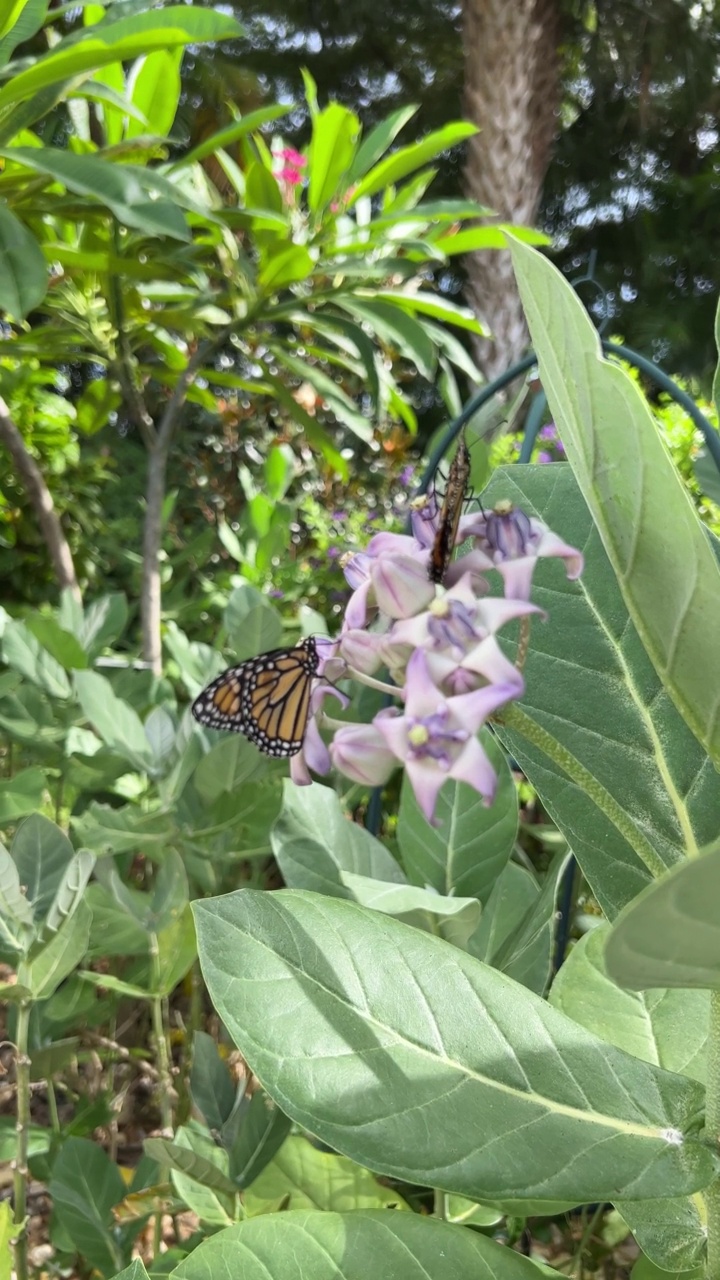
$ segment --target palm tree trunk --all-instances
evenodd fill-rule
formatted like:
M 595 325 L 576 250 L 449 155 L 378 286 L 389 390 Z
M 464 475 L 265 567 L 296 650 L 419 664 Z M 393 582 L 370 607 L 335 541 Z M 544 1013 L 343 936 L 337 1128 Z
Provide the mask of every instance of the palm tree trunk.
M 502 221 L 534 225 L 556 128 L 559 93 L 558 25 L 557 0 L 464 0 L 463 29 L 465 60 L 465 107 L 467 116 L 481 131 L 469 141 L 465 174 L 467 194 L 481 205 L 494 209 Z M 466 255 L 469 302 L 492 331 L 492 339 L 476 339 L 475 357 L 489 381 L 518 360 L 527 347 L 528 335 L 508 251 L 484 251 Z

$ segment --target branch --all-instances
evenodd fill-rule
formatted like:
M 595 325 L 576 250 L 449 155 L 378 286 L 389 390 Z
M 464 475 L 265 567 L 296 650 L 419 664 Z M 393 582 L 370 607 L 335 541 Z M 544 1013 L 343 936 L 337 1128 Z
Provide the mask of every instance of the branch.
M 179 411 L 183 405 L 190 387 L 198 371 L 216 347 L 222 343 L 231 331 L 231 327 L 227 327 L 213 338 L 207 339 L 199 345 L 175 383 L 171 396 L 163 412 L 157 432 L 157 447 L 162 452 L 168 450 L 176 424 Z
M 5 401 L 0 397 L 0 440 L 6 447 L 16 467 L 35 513 L 54 566 L 55 573 L 61 588 L 68 588 L 77 600 L 82 599 L 69 546 L 54 506 L 53 500 L 40 469 L 29 451 L 21 434 L 12 419 Z

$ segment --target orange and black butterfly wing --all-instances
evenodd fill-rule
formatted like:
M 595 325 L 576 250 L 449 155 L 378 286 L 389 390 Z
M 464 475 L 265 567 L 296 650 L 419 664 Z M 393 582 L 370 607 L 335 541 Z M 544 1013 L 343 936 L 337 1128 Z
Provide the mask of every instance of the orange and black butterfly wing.
M 241 732 L 263 752 L 272 756 L 285 757 L 297 754 L 302 746 L 308 719 L 312 681 L 317 672 L 319 660 L 313 637 L 309 637 L 293 648 L 275 650 L 229 668 L 204 689 L 192 705 L 192 714 L 202 724 L 211 728 Z
M 442 584 L 451 560 L 456 541 L 463 503 L 466 495 L 470 473 L 471 462 L 463 431 L 460 437 L 457 450 L 449 470 L 445 494 L 441 508 L 437 530 L 431 551 L 428 573 L 431 581 Z
M 272 666 L 259 671 L 247 683 L 244 691 L 246 734 L 262 751 L 272 755 L 294 755 L 301 749 L 307 724 L 313 673 L 304 661 L 292 652 L 278 655 Z

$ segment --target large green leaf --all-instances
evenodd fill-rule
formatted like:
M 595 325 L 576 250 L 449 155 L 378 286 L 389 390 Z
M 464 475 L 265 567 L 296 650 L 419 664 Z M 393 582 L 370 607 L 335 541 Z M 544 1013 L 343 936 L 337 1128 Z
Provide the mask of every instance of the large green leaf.
M 242 29 L 233 18 L 218 11 L 175 5 L 161 11 L 156 9 L 100 24 L 59 42 L 48 54 L 34 60 L 31 66 L 19 72 L 0 92 L 0 110 L 24 99 L 45 87 L 114 62 L 122 62 L 161 49 L 165 50 L 189 44 L 228 39 L 242 34 Z
M 181 88 L 179 65 L 183 52 L 179 49 L 172 52 L 162 49 L 145 56 L 132 81 L 132 103 L 147 120 L 147 126 L 133 117 L 128 120 L 126 135 L 129 139 L 148 131 L 162 137 L 169 133 L 175 117 Z
M 568 543 L 583 550 L 586 566 L 579 582 L 569 583 L 559 562 L 539 561 L 533 581 L 532 599 L 547 611 L 548 621 L 533 621 L 525 668 L 526 691 L 521 702 L 495 730 L 539 792 L 547 809 L 565 835 L 605 912 L 612 917 L 656 875 L 685 858 L 687 847 L 698 849 L 715 837 L 720 799 L 720 777 L 664 689 L 630 620 L 609 561 L 568 466 L 561 464 L 534 467 L 515 464 L 496 473 L 482 500 L 490 507 L 502 497 L 541 517 Z M 508 651 L 514 656 L 516 647 L 508 640 Z
M 47 776 L 43 770 L 35 765 L 14 774 L 13 778 L 0 780 L 0 827 L 16 822 L 19 817 L 23 817 L 40 809 L 48 783 Z
M 350 203 L 354 203 L 363 196 L 371 196 L 390 184 L 394 183 L 423 166 L 446 150 L 476 133 L 478 127 L 466 122 L 454 122 L 428 135 L 419 141 L 392 153 L 373 167 L 359 182 L 353 192 Z
M 308 153 L 309 176 L 308 195 L 308 208 L 317 215 L 338 195 L 342 193 L 352 164 L 360 131 L 360 124 L 356 115 L 338 102 L 332 102 L 313 117 L 311 140 Z
M 688 860 L 648 888 L 622 912 L 607 940 L 605 955 L 608 973 L 621 986 L 636 990 L 652 987 L 691 988 L 720 988 L 720 917 L 716 908 L 720 897 L 720 845 L 699 858 Z
M 684 718 L 720 766 L 720 665 L 717 661 L 717 637 L 720 633 L 720 568 L 688 492 L 670 458 L 642 392 L 625 370 L 603 358 L 599 335 L 575 293 L 554 266 L 541 255 L 513 239 L 513 260 L 545 391 L 568 456 L 616 574 L 632 622 L 663 683 Z
M 605 943 L 611 929 L 601 925 L 576 943 L 553 983 L 549 1001 L 593 1033 L 644 1060 L 703 1081 L 705 1077 L 710 998 L 708 991 L 681 989 L 657 989 L 641 993 L 622 990 L 607 975 L 604 956 Z M 701 1192 L 692 1197 L 628 1203 L 619 1200 L 618 1207 L 645 1253 L 666 1270 L 683 1270 L 696 1264 L 705 1247 L 707 1213 Z
M 301 1276 L 314 1280 L 367 1280 L 369 1275 L 396 1280 L 445 1280 L 537 1280 L 538 1270 L 532 1261 L 474 1231 L 413 1214 L 379 1209 L 344 1213 L 299 1211 L 265 1214 L 228 1228 L 201 1243 L 172 1273 L 176 1280 L 205 1280 L 214 1275 L 242 1276 L 242 1280 L 287 1280 Z
M 0 311 L 4 312 L 13 320 L 23 320 L 43 299 L 47 291 L 49 279 L 48 270 L 43 253 L 34 237 L 10 211 L 4 203 L 0 203 Z
M 65 833 L 54 823 L 42 814 L 35 813 L 23 821 L 16 832 L 12 846 L 12 854 L 27 900 L 32 906 L 34 919 L 38 924 L 44 922 L 54 902 L 67 873 L 75 858 L 75 851 Z
M 94 155 L 81 155 L 49 147 L 38 149 L 28 147 L 0 148 L 0 154 L 37 172 L 50 176 L 74 193 L 95 198 L 108 208 L 122 224 L 136 228 L 148 235 L 165 235 L 184 241 L 190 240 L 190 233 L 181 210 L 176 204 L 167 199 L 153 199 L 145 184 L 125 165 L 111 163 Z
M 576 943 L 554 981 L 549 996 L 551 1003 L 593 1033 L 644 1060 L 704 1082 L 706 1074 L 706 1050 L 710 999 L 707 990 L 657 989 L 641 992 L 623 990 L 607 975 L 604 950 L 611 931 L 608 925 L 599 925 Z
M 529 991 L 447 943 L 354 904 L 287 889 L 271 894 L 248 891 L 194 903 L 202 970 L 216 1009 L 252 1070 L 285 1112 L 327 1144 L 374 1170 L 483 1200 L 522 1198 L 580 1201 L 684 1195 L 709 1183 L 716 1163 L 710 1149 L 682 1133 L 697 1115 L 703 1092 L 697 1084 L 640 1061 L 594 1038 Z
M 430 826 L 419 807 L 412 789 L 403 778 L 397 836 L 405 871 L 415 885 L 432 885 L 439 894 L 450 893 L 475 897 L 485 902 L 510 856 L 517 835 L 518 817 L 517 793 L 504 752 L 486 729 L 481 740 L 498 774 L 498 789 L 492 805 L 486 806 L 477 792 L 465 784 L 448 781 L 443 785 L 436 808 L 437 827 Z
M 2 638 L 2 655 L 6 663 L 23 675 L 35 685 L 54 698 L 67 699 L 71 692 L 71 686 L 67 674 L 61 665 L 43 646 L 24 623 L 12 620 L 6 624 Z
M 252 1184 L 243 1201 L 249 1216 L 270 1210 L 283 1201 L 289 1210 L 314 1209 L 335 1212 L 389 1207 L 403 1209 L 408 1207 L 395 1190 L 379 1183 L 371 1173 L 345 1157 L 319 1150 L 304 1137 L 298 1135 L 288 1137 L 272 1161 Z
M 79 964 L 86 955 L 92 917 L 91 909 L 81 900 L 71 916 L 41 945 L 36 945 L 18 967 L 18 983 L 30 991 L 34 1000 L 42 1000 L 50 997 L 60 984 Z
M 125 1185 L 119 1170 L 100 1145 L 86 1139 L 70 1137 L 63 1144 L 54 1162 L 52 1178 L 49 1188 L 57 1218 L 80 1254 L 104 1275 L 112 1275 L 122 1266 L 124 1259 L 114 1229 L 111 1210 L 125 1196 Z
M 141 770 L 151 769 L 153 762 L 151 749 L 140 718 L 129 704 L 116 696 L 108 680 L 94 671 L 76 671 L 74 678 L 78 698 L 87 718 L 109 748 Z
M 6 65 L 16 47 L 33 36 L 42 24 L 48 7 L 48 0 L 7 0 L 0 19 L 0 68 Z
M 300 788 L 287 779 L 284 785 L 282 809 L 271 831 L 271 846 L 286 884 L 290 887 L 308 889 L 340 897 L 353 896 L 343 881 L 343 872 L 354 873 L 389 883 L 404 885 L 405 879 L 398 864 L 382 843 L 363 827 L 351 820 L 343 811 L 338 797 L 332 789 L 316 783 Z

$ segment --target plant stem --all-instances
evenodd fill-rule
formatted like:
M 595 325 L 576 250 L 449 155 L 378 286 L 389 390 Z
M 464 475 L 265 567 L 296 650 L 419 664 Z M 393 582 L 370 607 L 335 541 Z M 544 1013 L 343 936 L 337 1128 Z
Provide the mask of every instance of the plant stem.
M 710 1020 L 707 1047 L 706 1126 L 707 1139 L 714 1144 L 716 1151 L 720 1151 L 720 991 L 712 991 L 710 998 Z M 716 1179 L 704 1193 L 707 1207 L 707 1261 L 706 1280 L 720 1280 L 720 1177 Z
M 584 1228 L 569 1274 L 577 1276 L 578 1280 L 582 1280 L 584 1265 L 584 1256 L 589 1242 L 605 1210 L 605 1204 L 599 1204 L 588 1222 L 587 1217 L 587 1210 L 582 1210 L 586 1220 Z
M 28 1280 L 28 1245 L 26 1219 L 28 1168 L 28 1146 L 30 1115 L 30 1059 L 27 1052 L 29 1023 L 31 1006 L 28 1002 L 22 1002 L 18 1007 L 16 1039 L 17 1118 L 16 1125 L 16 1144 L 13 1188 L 15 1244 L 15 1261 L 17 1280 Z
M 172 1074 L 170 1051 L 166 1030 L 165 1001 L 159 993 L 161 985 L 160 958 L 158 937 L 156 933 L 150 933 L 149 944 L 151 967 L 151 1002 L 152 1018 L 158 1076 L 158 1094 L 163 1136 L 170 1139 L 173 1135 L 173 1102 L 176 1097 Z M 154 1229 L 154 1255 L 158 1255 L 162 1236 L 162 1208 L 155 1214 Z M 164 1183 L 169 1177 L 169 1170 L 167 1166 L 159 1165 L 159 1182 Z
M 435 1217 L 442 1221 L 446 1221 L 448 1216 L 448 1200 L 447 1193 L 440 1189 L 434 1188 L 434 1208 L 433 1212 Z

